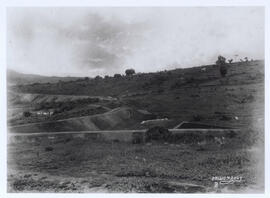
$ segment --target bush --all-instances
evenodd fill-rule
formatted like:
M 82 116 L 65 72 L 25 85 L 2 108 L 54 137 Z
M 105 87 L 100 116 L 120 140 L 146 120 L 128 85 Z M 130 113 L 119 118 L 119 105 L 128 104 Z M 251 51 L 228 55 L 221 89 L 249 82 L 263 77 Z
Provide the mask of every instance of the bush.
M 127 69 L 125 72 L 127 76 L 131 76 L 131 75 L 135 74 L 135 70 L 133 69 Z
M 53 151 L 53 147 L 49 146 L 47 147 L 45 147 L 45 151 Z
M 168 141 L 172 134 L 171 133 L 169 130 L 163 127 L 157 126 L 151 128 L 146 131 L 146 142 L 149 142 L 153 140 L 162 141 Z
M 101 80 L 102 78 L 102 77 L 98 75 L 98 76 L 95 77 L 95 80 Z
M 222 77 L 225 77 L 227 73 L 226 60 L 226 58 L 222 56 L 218 56 L 218 60 L 216 61 L 216 65 L 220 67 L 220 73 Z
M 114 74 L 114 78 L 121 78 L 121 74 Z
M 132 132 L 132 143 L 134 144 L 138 144 L 143 143 L 144 139 L 143 137 L 143 133 L 138 132 L 134 132 L 133 134 Z
M 216 61 L 216 65 L 220 66 L 226 64 L 226 58 L 220 55 L 219 57 L 218 55 L 218 60 Z
M 23 112 L 23 116 L 26 117 L 30 117 L 32 114 L 30 112 L 26 111 L 27 112 Z
M 220 73 L 222 77 L 225 77 L 227 73 L 227 68 L 225 66 L 221 66 L 220 69 Z

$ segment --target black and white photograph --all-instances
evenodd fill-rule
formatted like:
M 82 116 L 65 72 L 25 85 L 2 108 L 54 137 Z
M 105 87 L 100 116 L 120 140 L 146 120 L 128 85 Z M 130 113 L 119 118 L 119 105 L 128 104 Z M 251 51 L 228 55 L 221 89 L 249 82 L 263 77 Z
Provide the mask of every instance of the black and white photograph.
M 6 146 L 6 193 L 113 193 L 228 194 L 264 194 L 266 186 L 265 161 L 265 138 L 267 131 L 265 127 L 265 72 L 266 68 L 265 57 L 266 28 L 265 23 L 265 7 L 256 5 L 246 6 L 205 6 L 200 6 L 48 6 L 44 7 L 26 6 L 10 6 L 6 8 L 6 63 L 5 67 L 6 77 Z

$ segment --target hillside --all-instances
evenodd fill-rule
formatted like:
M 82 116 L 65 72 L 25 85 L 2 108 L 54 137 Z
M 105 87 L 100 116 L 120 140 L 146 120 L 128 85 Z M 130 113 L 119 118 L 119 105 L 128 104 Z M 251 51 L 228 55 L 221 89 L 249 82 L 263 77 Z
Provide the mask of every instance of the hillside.
M 46 122 L 42 122 L 30 124 L 27 124 L 11 127 L 11 132 L 18 132 L 22 133 L 27 132 L 29 133 L 34 132 L 45 132 L 68 131 L 91 131 L 113 129 L 124 129 L 132 127 L 134 125 L 138 124 L 138 122 L 142 121 L 146 118 L 143 114 L 139 112 L 129 108 L 122 107 L 114 109 L 102 114 L 98 114 L 90 116 L 85 116 L 66 119 L 54 121 Z
M 262 81 L 264 74 L 264 61 L 253 61 L 251 62 L 235 63 L 228 65 L 228 73 L 226 78 L 227 82 L 220 81 L 221 79 L 218 66 L 213 65 L 209 65 L 183 69 L 178 69 L 153 73 L 141 73 L 131 76 L 124 76 L 116 78 L 114 77 L 109 77 L 101 79 L 87 79 L 81 78 L 76 80 L 64 81 L 55 83 L 51 82 L 50 84 L 40 83 L 11 87 L 18 92 L 31 93 L 56 94 L 71 95 L 79 95 L 102 96 L 127 96 L 133 94 L 143 94 L 153 92 L 171 91 L 183 88 L 193 87 L 198 85 L 202 87 L 209 86 L 213 86 L 226 85 L 251 84 Z M 202 68 L 206 68 L 203 71 Z
M 90 104 L 101 105 L 110 108 L 124 107 L 129 107 L 133 109 L 141 109 L 146 110 L 160 118 L 168 118 L 172 127 L 183 121 L 192 121 L 201 122 L 207 124 L 213 124 L 227 127 L 248 128 L 254 128 L 263 130 L 264 122 L 264 61 L 253 61 L 251 62 L 235 63 L 228 65 L 228 73 L 226 77 L 221 78 L 218 66 L 212 65 L 152 73 L 137 74 L 132 76 L 112 77 L 108 77 L 104 79 L 79 79 L 71 81 L 54 83 L 43 83 L 14 86 L 10 87 L 10 91 L 18 93 L 30 94 L 59 95 L 68 97 L 76 95 L 93 96 L 109 96 L 116 99 L 116 101 L 105 104 L 98 101 Z M 52 101 L 46 102 L 47 108 L 53 106 Z
M 13 70 L 9 70 L 8 68 L 7 73 L 7 81 L 8 85 L 20 85 L 38 83 L 56 83 L 59 81 L 69 81 L 73 80 L 80 79 L 79 77 L 58 77 L 54 76 L 48 77 L 50 76 L 45 76 L 30 74 L 25 74 L 17 72 Z
M 237 185 L 220 185 L 221 192 L 245 192 L 246 188 L 254 190 L 264 188 L 264 154 L 264 61 L 253 61 L 228 65 L 228 76 L 221 78 L 219 68 L 213 65 L 168 71 L 115 78 L 111 77 L 104 79 L 79 79 L 74 81 L 13 86 L 8 88 L 8 109 L 9 153 L 8 166 L 11 167 L 8 174 L 10 188 L 19 191 L 32 189 L 37 190 L 48 190 L 60 192 L 75 188 L 78 192 L 92 186 L 103 185 L 115 192 L 143 192 L 207 192 L 216 192 L 212 178 L 221 175 L 231 175 L 243 178 Z M 204 132 L 192 129 L 170 139 L 153 140 L 149 142 L 139 141 L 138 129 L 148 129 L 153 126 L 162 125 L 170 130 L 184 121 L 201 122 L 200 126 L 215 125 L 225 128 L 229 127 L 241 129 L 235 133 L 228 129 L 230 133 L 221 136 L 215 131 Z M 135 129 L 132 133 L 124 129 Z M 102 131 L 90 133 L 84 131 Z M 145 122 L 154 124 L 144 125 Z M 94 178 L 89 183 L 89 178 Z M 72 133 L 60 133 L 68 131 Z

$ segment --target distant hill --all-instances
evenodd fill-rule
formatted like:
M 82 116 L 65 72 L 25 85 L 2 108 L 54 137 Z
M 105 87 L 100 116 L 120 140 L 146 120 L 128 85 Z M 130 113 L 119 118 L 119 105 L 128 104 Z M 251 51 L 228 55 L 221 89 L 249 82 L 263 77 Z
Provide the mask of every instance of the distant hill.
M 80 77 L 58 77 L 54 76 L 50 77 L 51 76 L 45 76 L 30 74 L 26 74 L 17 72 L 13 70 L 8 69 L 7 72 L 7 81 L 8 85 L 21 85 L 37 83 L 57 83 L 59 80 L 64 81 L 70 81 L 80 79 Z

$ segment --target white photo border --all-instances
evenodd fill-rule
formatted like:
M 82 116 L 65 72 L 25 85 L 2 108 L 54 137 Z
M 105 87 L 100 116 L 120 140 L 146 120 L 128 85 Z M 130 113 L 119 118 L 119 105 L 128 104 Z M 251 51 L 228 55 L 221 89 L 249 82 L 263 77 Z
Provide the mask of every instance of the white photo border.
M 270 15 L 269 11 L 270 7 L 270 0 L 189 0 L 112 0 L 43 0 L 0 0 L 0 79 L 1 80 L 0 87 L 1 94 L 0 103 L 0 109 L 1 113 L 0 118 L 0 191 L 0 197 L 23 197 L 27 198 L 36 197 L 42 197 L 46 198 L 55 197 L 111 197 L 118 198 L 119 196 L 124 197 L 149 197 L 153 198 L 160 197 L 214 197 L 226 197 L 231 198 L 240 197 L 244 198 L 265 197 L 270 197 L 270 187 L 269 166 L 270 168 L 269 158 L 270 154 L 269 149 L 269 140 L 270 120 L 267 112 L 270 112 L 269 98 L 270 80 L 269 56 L 270 54 L 269 41 L 270 30 L 269 32 L 270 19 Z M 208 6 L 261 6 L 265 7 L 265 193 L 263 194 L 149 194 L 118 194 L 120 193 L 106 194 L 97 193 L 91 194 L 63 193 L 7 193 L 7 128 L 6 117 L 7 113 L 6 84 L 6 49 L 7 43 L 6 36 L 6 12 L 8 7 L 205 7 Z

